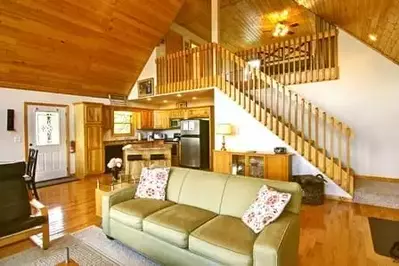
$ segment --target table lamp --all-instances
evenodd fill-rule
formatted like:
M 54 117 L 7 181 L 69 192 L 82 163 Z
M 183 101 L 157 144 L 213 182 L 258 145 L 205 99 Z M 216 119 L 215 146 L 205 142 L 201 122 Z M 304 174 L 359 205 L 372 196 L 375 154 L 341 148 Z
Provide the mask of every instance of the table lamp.
M 222 145 L 221 149 L 222 151 L 226 151 L 225 138 L 226 135 L 232 135 L 232 125 L 230 124 L 218 124 L 216 131 L 216 134 L 221 135 L 222 135 Z

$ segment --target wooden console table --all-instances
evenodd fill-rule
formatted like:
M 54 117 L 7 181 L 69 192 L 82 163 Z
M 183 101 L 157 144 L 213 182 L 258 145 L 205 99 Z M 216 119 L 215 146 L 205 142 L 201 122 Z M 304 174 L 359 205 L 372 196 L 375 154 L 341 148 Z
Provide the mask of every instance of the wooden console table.
M 229 174 L 234 174 L 275 180 L 290 181 L 292 170 L 292 154 L 279 154 L 269 153 L 247 152 L 223 151 L 214 150 L 214 161 L 213 168 L 214 172 Z

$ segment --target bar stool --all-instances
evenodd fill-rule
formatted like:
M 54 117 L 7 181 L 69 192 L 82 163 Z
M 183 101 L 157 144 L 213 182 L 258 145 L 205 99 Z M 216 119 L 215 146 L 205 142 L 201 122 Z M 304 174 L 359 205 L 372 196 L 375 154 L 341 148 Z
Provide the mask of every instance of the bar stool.
M 151 154 L 150 157 L 150 162 L 151 166 L 168 166 L 168 161 L 164 154 Z
M 135 183 L 140 180 L 140 176 L 141 174 L 142 168 L 146 167 L 146 159 L 145 161 L 142 155 L 128 155 L 127 158 L 127 160 L 130 166 L 127 174 L 130 174 L 134 182 Z

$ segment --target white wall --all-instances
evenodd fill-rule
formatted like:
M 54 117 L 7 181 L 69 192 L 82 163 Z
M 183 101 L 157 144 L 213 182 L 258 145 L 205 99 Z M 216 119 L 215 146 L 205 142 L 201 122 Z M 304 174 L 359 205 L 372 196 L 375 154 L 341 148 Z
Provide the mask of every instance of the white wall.
M 154 87 L 155 89 L 157 83 L 156 70 L 156 63 L 157 47 L 155 47 L 148 60 L 140 74 L 130 93 L 128 97 L 129 100 L 138 98 L 138 86 L 137 81 L 144 80 L 142 79 L 154 78 Z
M 75 140 L 75 124 L 73 103 L 85 101 L 86 102 L 95 102 L 109 104 L 109 100 L 102 98 L 95 98 L 62 94 L 58 94 L 32 91 L 11 89 L 5 88 L 0 88 L 0 161 L 16 161 L 25 160 L 24 131 L 24 102 L 32 102 L 58 104 L 69 105 L 69 115 L 70 119 L 69 123 L 70 133 L 70 140 Z M 6 131 L 7 117 L 7 109 L 15 109 L 15 131 Z M 75 157 L 72 153 L 70 158 L 71 166 L 70 173 L 75 173 Z
M 399 112 L 399 67 L 380 54 L 341 30 L 339 36 L 339 56 L 340 77 L 338 80 L 290 86 L 307 99 L 319 106 L 350 126 L 354 131 L 351 161 L 356 174 L 381 176 L 399 178 L 399 166 L 397 155 L 399 148 L 398 136 L 399 128 L 399 120 L 397 116 Z
M 300 174 L 321 174 L 321 172 L 301 156 L 266 127 L 264 126 L 255 119 L 246 111 L 238 105 L 227 96 L 219 90 L 215 88 L 215 108 L 215 125 L 222 123 L 228 123 L 234 126 L 235 135 L 226 137 L 226 145 L 228 150 L 243 151 L 273 152 L 274 148 L 278 146 L 286 147 L 289 152 L 294 153 L 292 173 L 295 175 Z M 327 177 L 328 183 L 326 186 L 326 194 L 331 195 L 345 197 L 351 197 L 346 192 L 330 180 Z M 215 149 L 220 149 L 221 147 L 222 137 L 219 135 L 215 135 Z

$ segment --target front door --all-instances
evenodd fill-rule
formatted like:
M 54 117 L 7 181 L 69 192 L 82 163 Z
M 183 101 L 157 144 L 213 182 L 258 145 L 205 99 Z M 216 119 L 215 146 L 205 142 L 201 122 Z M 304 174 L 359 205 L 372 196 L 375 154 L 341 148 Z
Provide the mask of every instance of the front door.
M 68 176 L 67 175 L 67 165 L 66 122 L 66 107 L 59 107 L 36 105 L 28 105 L 27 114 L 28 124 L 28 138 L 29 148 L 33 148 L 39 150 L 38 155 L 36 171 L 36 181 L 39 182 Z

